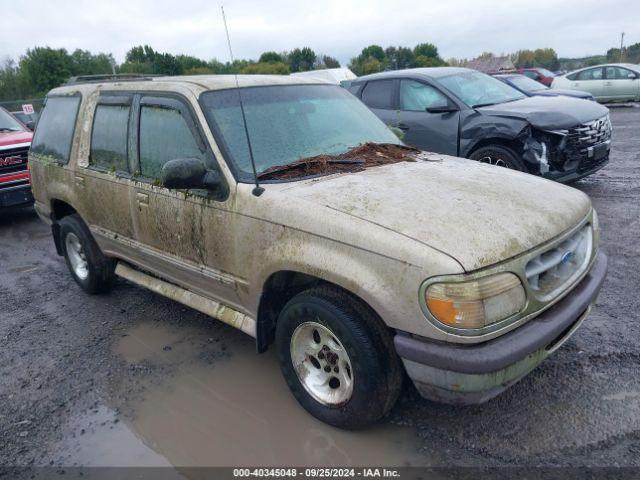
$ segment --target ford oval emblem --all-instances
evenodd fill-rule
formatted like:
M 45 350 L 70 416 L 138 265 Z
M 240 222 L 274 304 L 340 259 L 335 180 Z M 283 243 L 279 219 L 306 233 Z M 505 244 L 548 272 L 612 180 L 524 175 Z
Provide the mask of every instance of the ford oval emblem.
M 565 264 L 569 263 L 574 256 L 574 252 L 572 251 L 567 251 L 565 252 L 564 252 L 561 258 L 561 264 Z

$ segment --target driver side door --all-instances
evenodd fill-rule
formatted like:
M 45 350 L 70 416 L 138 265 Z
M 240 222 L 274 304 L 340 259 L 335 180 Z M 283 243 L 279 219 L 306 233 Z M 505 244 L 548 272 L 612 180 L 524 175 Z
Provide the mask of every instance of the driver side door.
M 396 126 L 404 132 L 403 142 L 407 144 L 423 150 L 452 155 L 458 155 L 458 129 L 460 113 L 451 100 L 436 88 L 428 84 L 411 79 L 401 79 L 399 83 L 399 107 Z M 451 106 L 452 111 L 438 112 L 430 112 L 426 110 L 434 107 L 446 108 Z
M 604 74 L 602 66 L 592 68 L 580 71 L 572 75 L 570 79 L 571 83 L 570 84 L 572 89 L 585 91 L 590 93 L 597 99 L 602 99 L 604 94 Z
M 216 160 L 197 123 L 194 113 L 186 100 L 175 95 L 138 95 L 136 101 L 135 156 L 137 160 L 134 199 L 134 229 L 136 245 L 131 250 L 138 263 L 148 270 L 180 286 L 210 298 L 232 305 L 237 304 L 237 294 L 234 283 L 223 271 L 226 265 L 225 260 L 233 249 L 228 227 L 230 213 L 225 207 L 226 193 L 223 199 L 215 192 L 204 190 L 179 190 L 166 188 L 161 184 L 162 167 L 170 160 L 193 158 L 201 160 L 208 169 L 218 169 Z

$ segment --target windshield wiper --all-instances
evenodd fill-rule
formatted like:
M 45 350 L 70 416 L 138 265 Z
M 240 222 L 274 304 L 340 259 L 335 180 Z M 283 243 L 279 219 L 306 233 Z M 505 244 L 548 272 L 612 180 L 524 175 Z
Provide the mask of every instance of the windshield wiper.
M 299 160 L 288 164 L 274 166 L 269 168 L 258 174 L 259 179 L 270 177 L 275 174 L 295 170 L 307 170 L 313 168 L 314 165 L 320 166 L 328 164 L 340 164 L 344 165 L 365 164 L 365 160 L 353 159 L 345 159 L 333 158 L 322 155 L 321 156 L 317 156 Z
M 277 165 L 269 168 L 258 174 L 258 179 L 289 179 L 326 174 L 361 171 L 368 167 L 404 161 L 416 161 L 410 157 L 416 154 L 419 150 L 399 144 L 369 142 L 352 148 L 345 152 L 337 155 L 330 155 L 324 154 L 305 158 L 283 165 Z
M 7 127 L 0 127 L 0 132 L 16 132 L 20 131 L 20 129 Z

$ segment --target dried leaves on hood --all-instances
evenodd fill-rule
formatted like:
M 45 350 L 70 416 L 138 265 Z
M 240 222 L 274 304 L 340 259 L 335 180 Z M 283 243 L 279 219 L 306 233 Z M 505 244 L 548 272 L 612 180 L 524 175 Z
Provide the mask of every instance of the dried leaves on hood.
M 389 144 L 366 143 L 351 149 L 343 154 L 335 155 L 320 155 L 306 158 L 284 165 L 270 167 L 257 176 L 261 179 L 265 180 L 282 179 L 289 179 L 345 172 L 358 172 L 366 168 L 406 161 L 416 161 L 415 157 L 420 151 L 403 145 Z

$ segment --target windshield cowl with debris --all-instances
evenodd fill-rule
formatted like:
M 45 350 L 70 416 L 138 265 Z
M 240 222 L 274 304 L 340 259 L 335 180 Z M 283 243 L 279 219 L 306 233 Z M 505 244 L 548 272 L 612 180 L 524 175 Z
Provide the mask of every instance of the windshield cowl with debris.
M 359 172 L 367 168 L 406 161 L 415 162 L 420 151 L 414 148 L 396 144 L 382 144 L 369 142 L 358 146 L 338 155 L 319 155 L 302 159 L 285 165 L 279 165 L 268 168 L 259 174 L 258 178 L 262 180 L 280 180 L 304 178 L 311 176 L 341 173 Z

